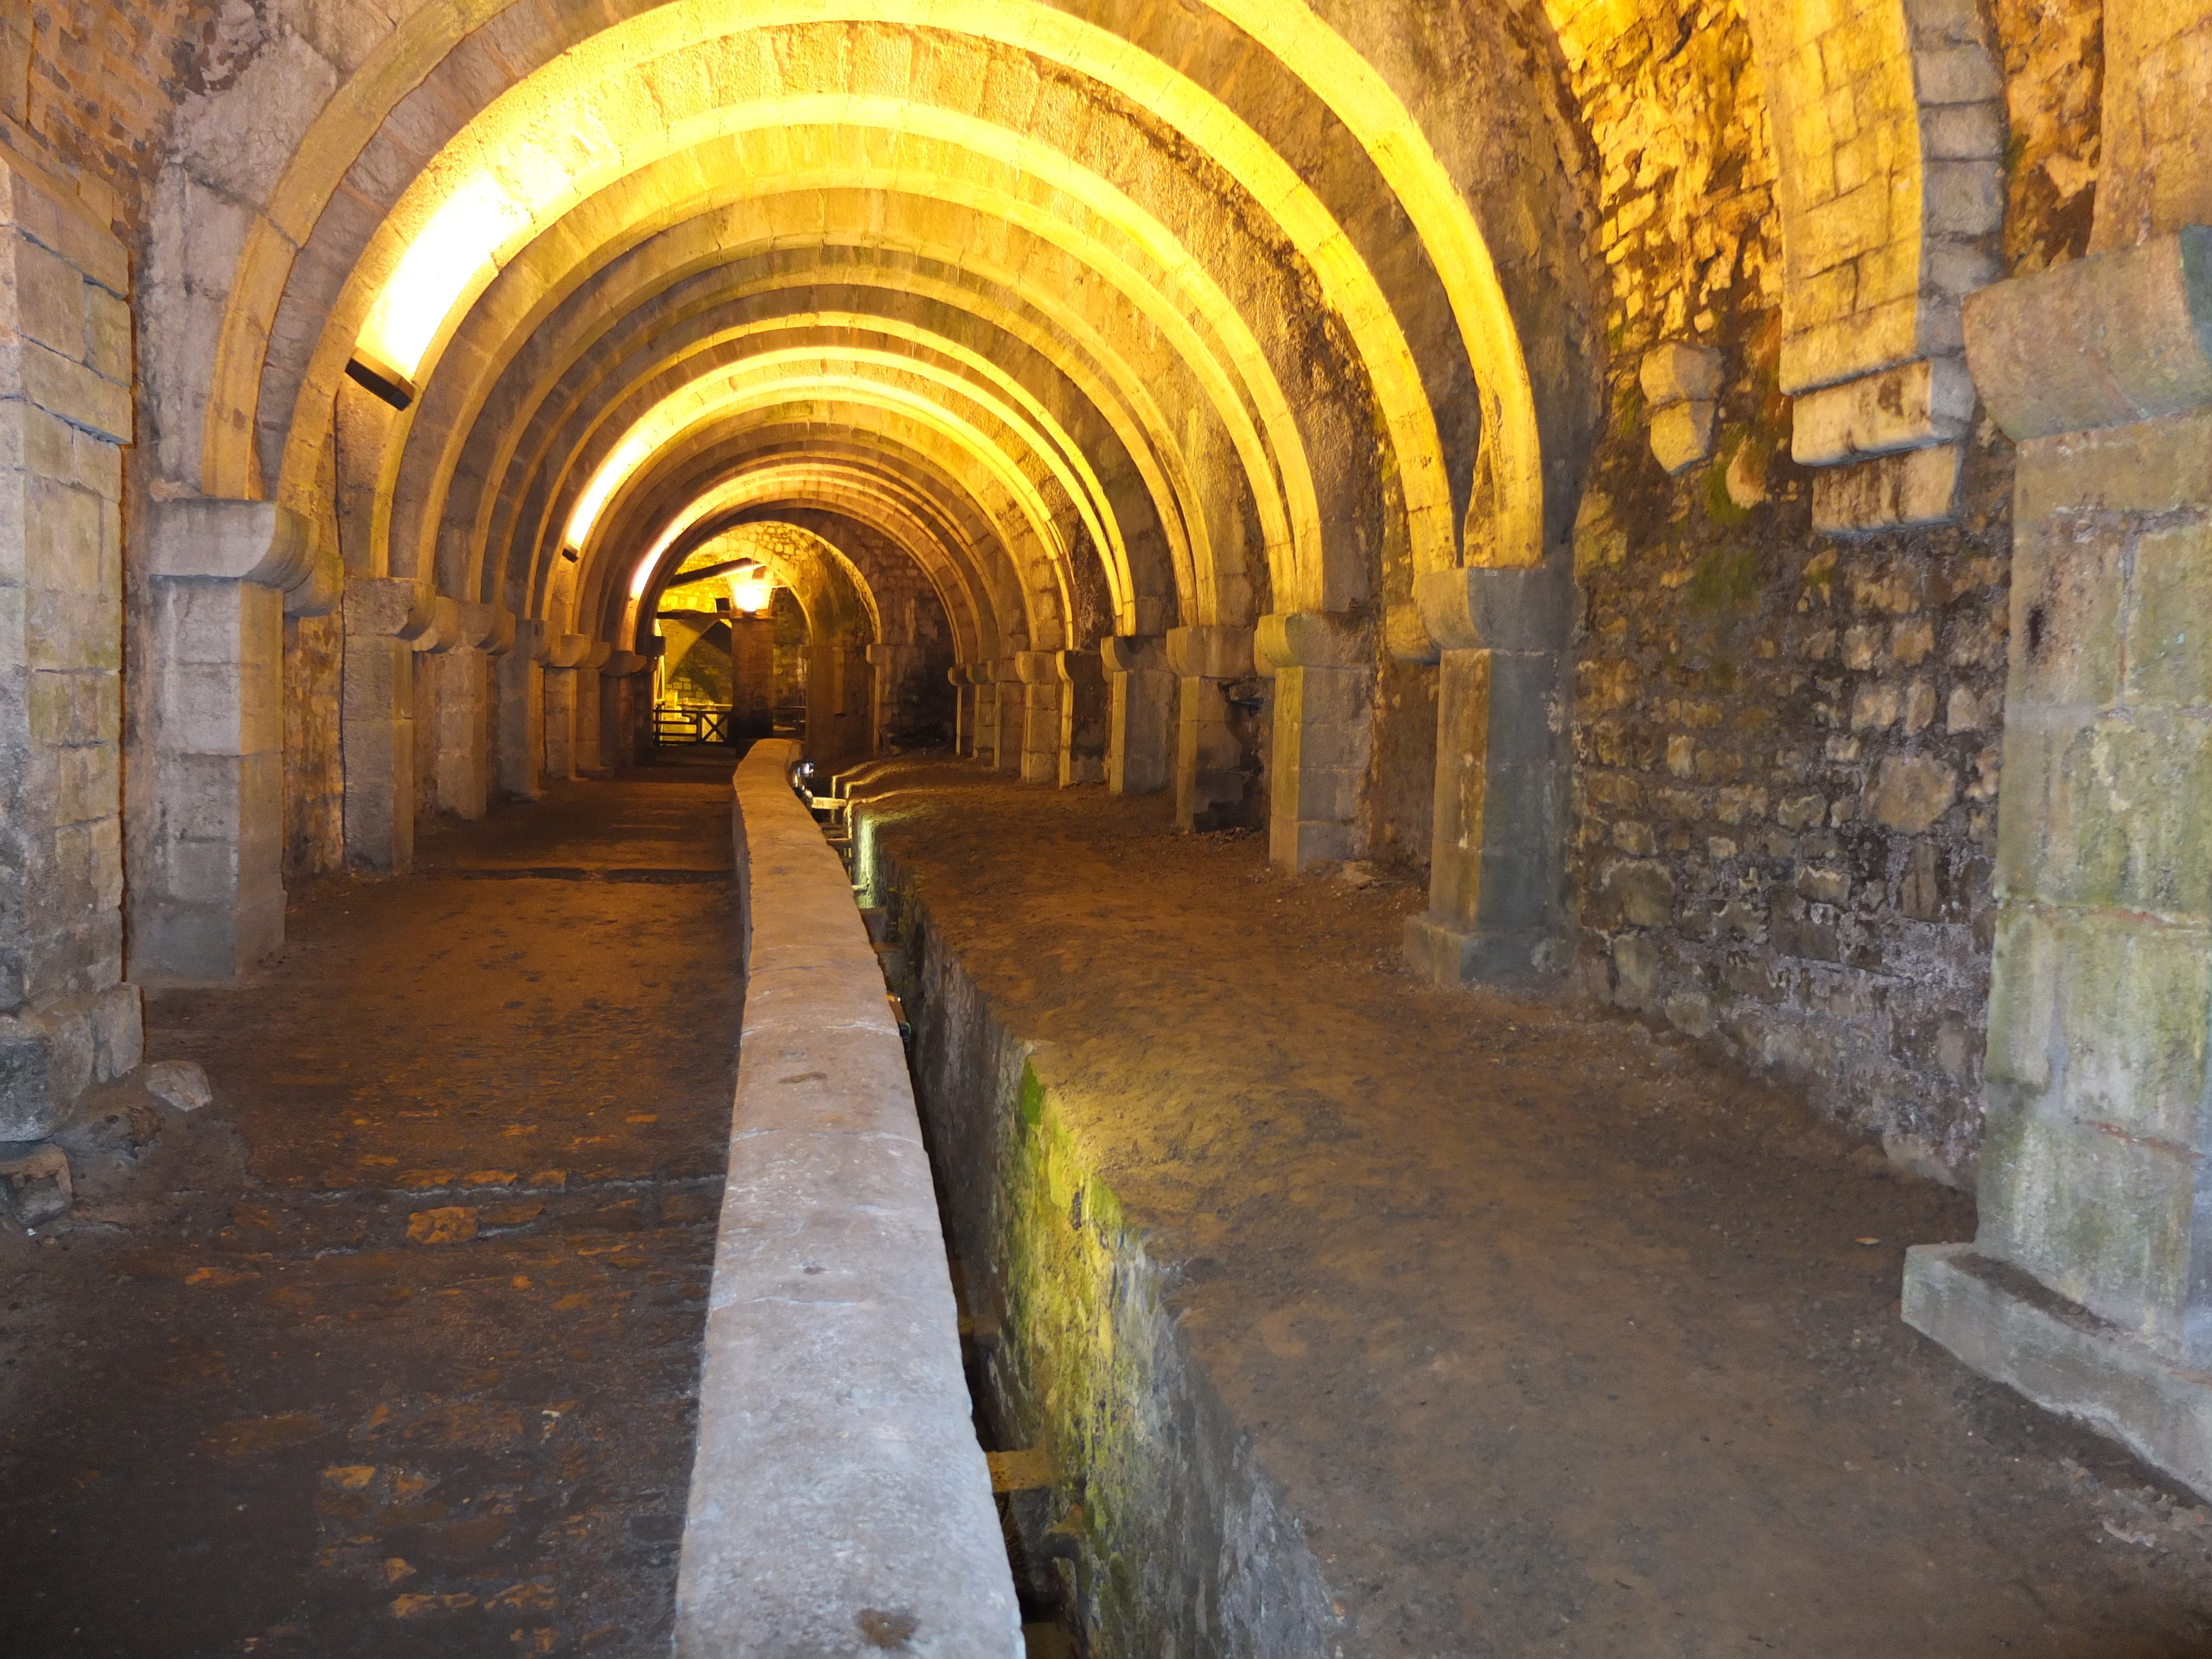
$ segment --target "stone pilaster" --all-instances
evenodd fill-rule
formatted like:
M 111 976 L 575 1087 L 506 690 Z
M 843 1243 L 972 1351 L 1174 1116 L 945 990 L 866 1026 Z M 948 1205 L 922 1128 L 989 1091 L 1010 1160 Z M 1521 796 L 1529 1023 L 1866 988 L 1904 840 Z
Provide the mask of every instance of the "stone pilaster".
M 149 696 L 141 736 L 149 807 L 132 816 L 132 970 L 137 977 L 228 978 L 276 949 L 283 939 L 283 619 L 286 592 L 316 580 L 328 555 L 318 555 L 308 521 L 275 503 L 188 499 L 155 502 L 149 507 Z
M 989 720 L 979 737 L 979 753 L 988 757 L 994 770 L 1019 773 L 1022 760 L 1025 697 L 1016 656 L 1009 656 L 991 664 L 993 696 Z
M 1176 821 L 1179 830 L 1203 831 L 1250 824 L 1259 768 L 1231 722 L 1227 689 L 1231 683 L 1254 676 L 1253 631 L 1244 628 L 1210 625 L 1174 629 L 1166 635 L 1168 662 L 1177 684 L 1175 768 Z
M 604 768 L 602 672 L 614 653 L 611 641 L 592 641 L 576 664 L 574 756 L 574 769 L 579 775 L 599 770 Z
M 2190 228 L 2013 280 L 1968 301 L 1968 355 L 1990 414 L 2017 442 L 2014 571 L 1978 1234 L 1972 1246 L 1925 1247 L 1907 1254 L 1905 1317 L 1975 1366 L 2045 1404 L 2101 1424 L 2148 1460 L 2212 1494 L 2212 1195 L 2203 1178 L 2212 1148 L 2212 228 Z
M 954 720 L 953 746 L 956 756 L 969 756 L 974 752 L 975 686 L 971 670 L 968 665 L 956 664 L 947 669 L 947 681 L 954 689 Z
M 550 651 L 544 625 L 536 619 L 517 618 L 510 649 L 501 658 L 499 671 L 499 706 L 495 735 L 498 786 L 501 793 L 513 799 L 535 799 L 541 796 L 544 746 L 544 670 Z
M 808 646 L 806 757 L 823 770 L 832 770 L 866 753 L 871 681 L 862 650 L 847 643 Z
M 1060 748 L 1061 735 L 1061 687 L 1056 652 L 1021 652 L 1014 657 L 1015 671 L 1022 688 L 1019 737 L 1019 775 L 1024 782 L 1056 784 L 1060 780 Z
M 606 768 L 627 768 L 638 763 L 641 725 L 641 703 L 650 696 L 652 659 L 635 652 L 615 650 L 599 667 L 600 734 L 600 764 Z
M 435 718 L 429 779 L 431 798 L 437 809 L 470 821 L 482 817 L 488 809 L 493 782 L 493 750 L 495 700 L 494 694 L 495 659 L 513 643 L 515 618 L 489 605 L 471 602 L 459 605 L 458 630 L 440 649 L 420 659 L 418 667 L 434 684 Z
M 1564 867 L 1568 777 L 1563 678 L 1571 592 L 1567 572 L 1555 568 L 1466 568 L 1416 579 L 1423 620 L 1441 648 L 1430 909 L 1407 923 L 1406 948 L 1416 969 L 1443 983 L 1519 980 L 1564 965 L 1565 926 Z
M 543 672 L 544 732 L 544 776 L 549 782 L 574 780 L 579 770 L 578 730 L 579 679 L 593 642 L 583 635 L 562 634 L 549 636 L 547 659 Z
M 1057 748 L 1057 781 L 1062 787 L 1103 781 L 1105 776 L 1110 695 L 1098 652 L 1070 651 L 1054 653 L 1060 687 L 1060 730 Z
M 1285 613 L 1261 617 L 1257 634 L 1257 655 L 1274 670 L 1275 688 L 1271 763 L 1269 829 L 1271 861 L 1294 872 L 1320 860 L 1358 859 L 1368 849 L 1362 799 L 1372 754 L 1375 647 L 1372 625 L 1363 619 L 1331 613 Z
M 1102 641 L 1102 657 L 1109 676 L 1109 744 L 1106 766 L 1108 787 L 1115 794 L 1146 794 L 1166 789 L 1173 776 L 1175 677 L 1168 666 L 1164 637 L 1123 637 Z
M 403 872 L 411 867 L 417 791 L 416 737 L 416 658 L 418 641 L 430 648 L 459 623 L 455 602 L 441 599 L 428 583 L 410 578 L 354 577 L 347 581 L 344 599 L 346 647 L 341 696 L 341 735 L 344 775 L 343 814 L 347 863 L 350 868 L 380 873 Z
M 878 755 L 884 753 L 889 735 L 900 728 L 902 708 L 908 701 L 908 678 L 917 670 L 921 654 L 919 646 L 907 641 L 878 641 L 866 647 L 864 653 L 872 671 L 869 716 L 869 753 Z

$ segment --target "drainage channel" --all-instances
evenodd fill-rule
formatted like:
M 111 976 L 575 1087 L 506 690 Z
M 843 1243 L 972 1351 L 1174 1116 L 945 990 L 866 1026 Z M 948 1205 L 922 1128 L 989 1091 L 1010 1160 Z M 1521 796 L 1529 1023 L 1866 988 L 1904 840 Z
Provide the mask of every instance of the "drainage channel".
M 996 1310 L 980 1304 L 966 1267 L 948 1248 L 948 1265 L 958 1307 L 962 1361 L 978 1442 L 983 1447 L 1020 1611 L 1026 1659 L 1086 1659 L 1073 1613 L 1074 1565 L 1080 1544 L 1080 1476 L 1063 1483 L 1047 1449 L 1018 1444 L 995 1408 L 986 1370 L 1003 1334 Z M 863 906 L 860 911 L 884 977 L 886 994 L 908 1052 L 908 1072 L 919 1102 L 923 1084 L 912 1067 L 912 1026 L 906 1011 L 919 986 L 894 910 Z M 793 785 L 851 877 L 854 860 L 848 780 L 842 775 L 832 778 L 824 794 L 811 791 L 812 767 L 795 769 Z M 921 1121 L 941 1218 L 945 1215 L 945 1156 L 933 1137 L 928 1112 Z M 1063 1486 L 1072 1492 L 1073 1509 L 1062 1498 Z

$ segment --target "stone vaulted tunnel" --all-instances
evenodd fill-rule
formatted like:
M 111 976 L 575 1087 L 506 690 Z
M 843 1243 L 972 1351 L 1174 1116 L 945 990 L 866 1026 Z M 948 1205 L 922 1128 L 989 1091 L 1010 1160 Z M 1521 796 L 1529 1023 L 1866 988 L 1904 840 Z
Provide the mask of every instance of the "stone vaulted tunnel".
M 1 1536 L 36 1585 L 0 1622 L 37 1652 L 1226 1654 L 2197 1653 L 2212 1645 L 2212 1285 L 2203 1175 L 2212 1123 L 2212 0 L 7 0 L 0 24 L 0 1278 Z

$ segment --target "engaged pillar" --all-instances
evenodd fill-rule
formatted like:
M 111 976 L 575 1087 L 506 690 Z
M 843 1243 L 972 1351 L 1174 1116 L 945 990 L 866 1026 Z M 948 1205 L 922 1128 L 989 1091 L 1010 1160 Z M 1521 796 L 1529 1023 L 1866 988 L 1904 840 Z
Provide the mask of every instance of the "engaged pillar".
M 1254 818 L 1258 776 L 1257 757 L 1238 731 L 1229 701 L 1229 685 L 1254 677 L 1253 635 L 1249 629 L 1211 625 L 1175 629 L 1166 635 L 1169 665 L 1177 682 L 1175 774 L 1176 826 L 1184 830 L 1205 831 L 1249 825 Z
M 347 580 L 344 600 L 345 648 L 340 709 L 346 859 L 349 867 L 384 874 L 410 869 L 416 808 L 416 665 L 417 642 L 430 649 L 459 624 L 456 603 L 439 597 L 428 582 L 411 578 L 355 577 Z
M 865 647 L 865 655 L 872 670 L 872 691 L 870 711 L 869 753 L 882 755 L 891 735 L 910 725 L 909 678 L 920 660 L 921 647 L 910 642 L 878 641 Z
M 991 665 L 994 696 L 990 722 L 982 735 L 988 741 L 988 757 L 994 771 L 1018 772 L 1021 769 L 1024 720 L 1024 687 L 1018 672 L 1018 655 L 1001 659 Z
M 562 634 L 549 639 L 548 659 L 544 670 L 544 775 L 548 781 L 568 781 L 578 775 L 578 720 L 579 678 L 593 642 L 583 635 Z
M 2123 251 L 2103 252 L 1983 290 L 1966 303 L 1968 360 L 1989 412 L 2015 441 L 2014 544 L 1996 886 L 1999 906 L 1992 964 L 1977 1241 L 1908 1251 L 1902 1310 L 1907 1322 L 2033 1400 L 2103 1426 L 2148 1461 L 2212 1495 L 2212 230 L 2193 227 Z
M 1164 637 L 1124 637 L 1102 641 L 1101 659 L 1109 672 L 1109 744 L 1106 767 L 1108 786 L 1114 793 L 1132 795 L 1156 793 L 1167 787 L 1171 779 L 1174 751 L 1174 674 L 1169 670 Z
M 1062 787 L 1103 781 L 1105 776 L 1110 696 L 1098 652 L 1068 651 L 1054 653 L 1059 683 L 1060 729 L 1057 744 L 1057 781 Z
M 1270 861 L 1293 872 L 1320 860 L 1355 859 L 1364 855 L 1367 841 L 1362 800 L 1373 747 L 1374 641 L 1370 624 L 1346 615 L 1289 612 L 1261 617 L 1257 634 L 1259 656 L 1275 671 L 1269 818 Z
M 1520 980 L 1564 966 L 1565 943 L 1564 865 L 1568 775 L 1562 677 L 1571 608 L 1569 573 L 1555 568 L 1467 568 L 1419 576 L 1415 583 L 1422 619 L 1441 648 L 1430 909 L 1407 923 L 1406 950 L 1415 968 L 1443 983 Z
M 516 619 L 512 647 L 501 659 L 499 672 L 499 708 L 495 732 L 499 787 L 502 794 L 512 799 L 534 799 L 541 797 L 544 747 L 544 670 L 551 651 L 544 623 L 534 619 Z
M 512 648 L 515 630 L 514 617 L 489 605 L 471 602 L 459 605 L 457 633 L 444 648 L 421 659 L 420 666 L 434 683 L 435 725 L 431 751 L 430 785 L 436 808 L 468 820 L 481 818 L 488 809 L 493 783 L 495 659 Z
M 286 590 L 330 581 L 334 554 L 318 554 L 309 522 L 272 502 L 185 499 L 149 504 L 149 698 L 141 736 L 149 774 L 147 799 L 161 806 L 138 817 L 133 830 L 132 966 L 136 976 L 231 977 L 274 951 L 283 940 L 283 621 Z
M 947 680 L 954 687 L 954 720 L 953 744 L 956 756 L 967 756 L 974 753 L 975 714 L 976 690 L 971 670 L 968 665 L 957 664 L 947 669 Z
M 1019 774 L 1024 783 L 1058 783 L 1060 776 L 1060 748 L 1061 735 L 1061 687 L 1058 670 L 1058 652 L 1022 652 L 1014 659 L 1022 692 Z

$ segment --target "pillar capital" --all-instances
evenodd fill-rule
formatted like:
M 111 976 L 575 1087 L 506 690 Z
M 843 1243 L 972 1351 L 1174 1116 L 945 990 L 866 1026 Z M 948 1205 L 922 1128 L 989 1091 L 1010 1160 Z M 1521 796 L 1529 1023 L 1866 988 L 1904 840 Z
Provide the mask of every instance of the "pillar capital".
M 152 501 L 149 507 L 152 531 L 147 568 L 153 577 L 174 580 L 228 580 L 288 590 L 314 577 L 317 568 L 313 525 L 303 515 L 275 501 L 187 497 Z
M 1115 673 L 1169 672 L 1165 635 L 1160 635 L 1133 636 L 1125 635 L 1103 638 L 1099 644 L 1100 654 L 1108 671 Z
M 1562 649 L 1568 636 L 1571 602 L 1571 572 L 1561 567 L 1467 568 L 1416 575 L 1414 587 L 1421 618 L 1431 637 L 1441 650 L 1468 649 L 1554 652 Z
M 439 596 L 431 582 L 413 578 L 353 577 L 347 581 L 343 604 L 345 631 L 349 636 L 391 638 L 410 643 L 433 631 L 439 621 Z
M 1226 680 L 1243 678 L 1254 672 L 1253 630 L 1249 628 L 1219 625 L 1201 625 L 1170 629 L 1165 637 L 1170 667 L 1179 676 Z
M 571 670 L 583 665 L 594 643 L 586 635 L 568 633 L 553 634 L 549 632 L 546 636 L 546 654 L 542 659 L 548 668 L 557 670 Z
M 1027 685 L 1040 685 L 1058 684 L 1057 652 L 1026 651 L 1017 653 L 1012 659 L 1014 669 L 1012 678 Z
M 1273 613 L 1261 617 L 1255 633 L 1255 658 L 1263 672 L 1285 667 L 1363 668 L 1372 666 L 1374 648 L 1372 617 L 1348 612 Z
M 2016 441 L 2136 423 L 2212 404 L 2212 228 L 2193 226 L 2136 246 L 2090 255 L 1983 289 L 1966 302 L 1966 356 L 1984 400 L 1998 425 Z

